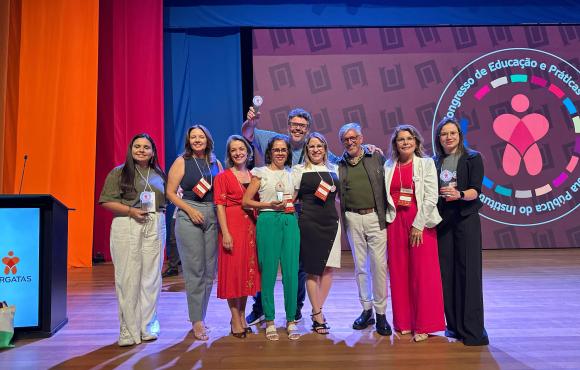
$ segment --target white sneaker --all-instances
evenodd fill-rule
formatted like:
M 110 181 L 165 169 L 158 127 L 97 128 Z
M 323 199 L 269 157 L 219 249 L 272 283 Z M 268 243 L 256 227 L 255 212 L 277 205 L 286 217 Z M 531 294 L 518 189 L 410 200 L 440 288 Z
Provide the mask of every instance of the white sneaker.
M 158 334 L 156 333 L 142 333 L 141 335 L 141 339 L 144 341 L 154 341 L 158 339 Z
M 118 345 L 121 347 L 125 347 L 134 345 L 135 343 L 130 333 L 127 328 L 123 326 L 121 329 L 118 341 Z

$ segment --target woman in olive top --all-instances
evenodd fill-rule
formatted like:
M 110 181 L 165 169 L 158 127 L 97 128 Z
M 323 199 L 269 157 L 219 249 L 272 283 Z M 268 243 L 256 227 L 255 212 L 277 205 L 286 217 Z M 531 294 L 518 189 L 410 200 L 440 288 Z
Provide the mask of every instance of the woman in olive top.
M 147 133 L 135 135 L 128 146 L 125 163 L 113 169 L 107 177 L 98 202 L 114 214 L 110 235 L 110 245 L 115 274 L 115 285 L 119 308 L 120 334 L 118 341 L 118 346 L 127 346 L 157 339 L 160 330 L 157 318 L 157 307 L 161 286 L 161 253 L 165 244 L 165 190 L 166 176 L 159 166 L 156 147 L 152 138 Z

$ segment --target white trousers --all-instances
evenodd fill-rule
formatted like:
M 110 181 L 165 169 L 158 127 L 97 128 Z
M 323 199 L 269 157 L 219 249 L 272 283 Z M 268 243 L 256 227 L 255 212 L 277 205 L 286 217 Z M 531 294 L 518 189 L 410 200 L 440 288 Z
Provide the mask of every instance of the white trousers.
M 111 255 L 114 264 L 116 293 L 118 301 L 120 326 L 127 328 L 135 343 L 141 343 L 141 334 L 159 334 L 159 324 L 157 318 L 157 308 L 162 280 L 161 281 L 162 252 L 165 246 L 166 233 L 165 222 L 165 213 L 150 213 L 148 221 L 142 224 L 129 217 L 115 217 L 111 225 L 110 242 Z
M 364 310 L 368 310 L 374 307 L 376 313 L 384 314 L 386 310 L 387 298 L 387 268 L 386 245 L 387 237 L 385 228 L 381 230 L 377 214 L 373 213 L 362 215 L 352 212 L 345 212 L 347 237 L 352 250 L 355 270 L 355 276 L 358 288 L 360 302 Z

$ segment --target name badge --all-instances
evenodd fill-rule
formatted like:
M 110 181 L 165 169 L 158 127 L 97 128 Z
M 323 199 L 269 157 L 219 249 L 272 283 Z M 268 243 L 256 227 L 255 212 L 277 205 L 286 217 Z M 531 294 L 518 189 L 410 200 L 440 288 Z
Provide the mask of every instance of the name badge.
M 285 207 L 284 212 L 285 213 L 293 213 L 295 212 L 295 208 L 292 199 L 292 195 L 290 194 L 284 194 Z
M 404 188 L 404 187 L 400 189 L 400 194 L 399 199 L 397 203 L 398 206 L 403 206 L 407 207 L 411 205 L 412 201 L 413 189 L 411 188 Z
M 145 191 L 144 191 L 140 193 L 140 195 L 141 209 L 149 213 L 153 213 L 156 212 L 155 192 Z
M 201 178 L 198 183 L 194 186 L 193 191 L 199 198 L 203 198 L 207 192 L 211 189 L 211 185 L 204 179 L 206 178 Z
M 322 179 L 315 193 L 314 194 L 315 196 L 325 202 L 329 194 L 329 192 L 333 192 L 332 187 L 332 186 L 323 180 Z

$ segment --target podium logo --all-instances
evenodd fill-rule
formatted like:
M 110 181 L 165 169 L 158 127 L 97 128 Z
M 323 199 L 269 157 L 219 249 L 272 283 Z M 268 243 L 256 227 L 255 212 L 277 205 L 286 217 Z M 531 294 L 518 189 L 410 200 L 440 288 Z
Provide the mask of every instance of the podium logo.
M 18 271 L 17 264 L 21 261 L 19 257 L 15 256 L 13 251 L 9 251 L 7 256 L 3 257 L 2 260 L 4 267 L 3 271 L 5 276 L 0 275 L 0 283 L 28 283 L 32 282 L 32 276 L 28 275 L 16 275 Z
M 14 256 L 14 252 L 13 251 L 9 251 L 7 256 L 3 258 L 2 257 L 2 262 L 4 265 L 4 274 L 8 276 L 11 272 L 14 276 L 17 272 L 17 266 L 16 266 L 20 260 L 20 258 L 16 256 Z

